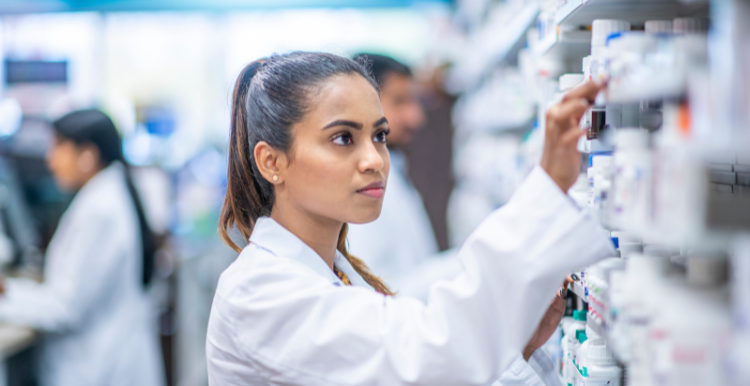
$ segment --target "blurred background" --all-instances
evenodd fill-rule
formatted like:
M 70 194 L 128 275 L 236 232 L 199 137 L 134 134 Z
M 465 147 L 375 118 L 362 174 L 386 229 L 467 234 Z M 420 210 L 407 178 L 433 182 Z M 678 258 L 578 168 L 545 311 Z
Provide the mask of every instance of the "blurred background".
M 612 0 L 246 0 L 4 0 L 0 6 L 0 216 L 5 237 L 0 248 L 6 275 L 42 280 L 44 252 L 72 195 L 59 191 L 45 165 L 45 155 L 53 139 L 50 122 L 76 109 L 99 107 L 113 119 L 122 137 L 125 159 L 136 167 L 135 178 L 154 232 L 160 235 L 160 249 L 156 256 L 156 279 L 152 291 L 168 385 L 206 386 L 205 335 L 211 301 L 219 275 L 238 255 L 218 238 L 217 224 L 226 184 L 226 162 L 231 94 L 236 76 L 248 62 L 273 54 L 298 50 L 330 52 L 349 57 L 362 52 L 387 55 L 411 67 L 419 101 L 425 113 L 423 127 L 403 149 L 411 182 L 420 194 L 440 251 L 451 253 L 489 212 L 503 205 L 541 156 L 545 109 L 584 78 L 592 40 L 593 19 L 624 18 L 642 33 L 646 20 L 684 18 L 711 19 L 711 25 L 696 23 L 689 32 L 703 36 L 696 54 L 685 61 L 681 47 L 667 38 L 649 53 L 661 61 L 624 62 L 623 67 L 609 68 L 611 77 L 621 76 L 621 84 L 647 84 L 668 69 L 678 69 L 682 77 L 643 96 L 625 88 L 618 103 L 623 105 L 658 100 L 659 124 L 648 128 L 652 134 L 660 129 L 663 105 L 665 127 L 671 127 L 672 105 L 693 110 L 692 133 L 678 149 L 691 149 L 688 158 L 700 160 L 695 173 L 710 176 L 699 186 L 745 198 L 750 179 L 741 180 L 750 169 L 747 156 L 750 50 L 746 43 L 750 13 L 742 1 Z M 612 230 L 626 229 L 642 245 L 669 244 L 677 255 L 687 256 L 700 244 L 705 255 L 750 256 L 750 244 L 733 238 L 750 228 L 746 217 L 728 215 L 704 216 L 710 198 L 689 196 L 679 209 L 691 214 L 668 223 L 610 223 Z M 34 360 L 40 336 L 26 327 L 0 325 L 1 384 L 34 385 L 39 370 Z M 576 186 L 582 207 L 594 192 L 587 184 L 588 153 L 611 153 L 615 145 L 590 141 L 581 145 L 585 152 L 582 178 Z M 748 264 L 733 264 L 745 271 L 736 271 L 735 310 L 750 304 Z M 750 311 L 737 311 L 737 336 L 750 340 Z M 739 377 L 747 376 L 735 362 L 721 360 Z M 669 187 L 689 183 L 663 177 Z M 586 294 L 568 310 L 585 307 Z M 642 66 L 651 77 L 637 78 Z M 747 349 L 738 348 L 741 358 L 750 357 Z M 659 235 L 644 241 L 643 234 Z M 607 211 L 606 204 L 593 209 Z M 671 150 L 662 154 L 685 154 Z
M 3 188 L 2 216 L 13 251 L 5 260 L 7 275 L 41 279 L 44 251 L 72 194 L 60 192 L 45 165 L 45 155 L 54 137 L 49 123 L 74 110 L 97 106 L 111 116 L 122 136 L 125 159 L 136 168 L 135 178 L 155 233 L 164 236 L 157 259 L 157 279 L 151 289 L 158 312 L 158 326 L 169 385 L 205 385 L 207 381 L 205 357 L 205 334 L 213 291 L 220 274 L 238 255 L 218 239 L 218 218 L 226 183 L 226 161 L 231 95 L 236 77 L 246 64 L 261 57 L 297 50 L 324 51 L 350 57 L 359 52 L 386 54 L 413 67 L 437 130 L 421 131 L 411 150 L 421 158 L 412 168 L 440 168 L 440 172 L 417 182 L 432 195 L 427 197 L 442 249 L 448 246 L 445 209 L 452 186 L 451 163 L 451 96 L 444 94 L 436 78 L 451 60 L 455 32 L 451 22 L 454 4 L 447 1 L 375 0 L 125 1 L 8 1 L 0 4 L 0 73 L 4 75 L 0 84 L 0 172 Z M 8 329 L 8 345 L 2 349 L 9 384 L 37 384 L 36 342 L 39 337 L 25 328 Z

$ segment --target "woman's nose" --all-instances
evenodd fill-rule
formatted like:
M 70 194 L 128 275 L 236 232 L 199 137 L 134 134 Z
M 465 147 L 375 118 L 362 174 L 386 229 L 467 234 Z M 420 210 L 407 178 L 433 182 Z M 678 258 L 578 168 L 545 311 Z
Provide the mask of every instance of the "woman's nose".
M 375 144 L 369 141 L 367 141 L 362 147 L 359 163 L 359 171 L 362 172 L 374 171 L 376 172 L 382 170 L 385 164 L 384 157 L 380 153 L 376 147 Z

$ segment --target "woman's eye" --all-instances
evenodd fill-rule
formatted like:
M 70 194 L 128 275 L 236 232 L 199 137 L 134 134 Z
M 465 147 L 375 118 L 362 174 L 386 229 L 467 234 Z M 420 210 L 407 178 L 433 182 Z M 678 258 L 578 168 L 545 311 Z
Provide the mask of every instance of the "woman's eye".
M 383 130 L 385 131 L 381 131 L 376 134 L 374 140 L 375 142 L 379 142 L 386 143 L 387 141 L 387 139 L 388 131 Z
M 347 133 L 342 133 L 333 138 L 333 143 L 337 145 L 341 145 L 343 146 L 350 145 L 353 141 L 351 136 Z

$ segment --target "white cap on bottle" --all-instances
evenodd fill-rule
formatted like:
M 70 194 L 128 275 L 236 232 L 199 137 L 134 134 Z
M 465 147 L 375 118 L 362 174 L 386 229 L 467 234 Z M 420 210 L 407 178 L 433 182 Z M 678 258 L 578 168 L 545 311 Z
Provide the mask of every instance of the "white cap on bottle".
M 702 18 L 678 18 L 673 20 L 673 32 L 680 34 L 703 33 L 708 32 L 708 19 Z
M 584 80 L 590 80 L 591 73 L 590 69 L 591 63 L 591 56 L 587 56 L 582 59 L 582 67 L 584 75 Z
M 563 74 L 559 79 L 559 87 L 560 91 L 567 91 L 581 84 L 584 80 L 584 74 L 580 73 L 571 73 L 567 74 Z
M 594 48 L 598 48 L 606 46 L 606 41 L 610 34 L 625 31 L 629 31 L 631 27 L 630 23 L 628 21 L 607 19 L 600 19 L 598 20 L 594 20 L 592 26 L 592 39 L 591 43 L 592 49 L 592 56 L 594 53 Z
M 652 34 L 669 33 L 673 32 L 673 24 L 671 20 L 650 20 L 645 22 L 645 27 L 644 29 L 647 34 Z
M 604 339 L 598 339 L 590 343 L 587 354 L 588 358 L 588 365 L 612 365 L 617 363 L 611 351 L 608 347 Z

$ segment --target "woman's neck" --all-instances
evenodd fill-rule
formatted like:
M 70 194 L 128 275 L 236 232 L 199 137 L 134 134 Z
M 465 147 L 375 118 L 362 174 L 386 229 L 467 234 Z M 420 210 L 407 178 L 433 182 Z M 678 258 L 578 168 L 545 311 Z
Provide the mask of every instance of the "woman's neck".
M 289 231 L 299 238 L 319 255 L 332 270 L 340 233 L 343 223 L 341 222 L 315 215 L 289 205 L 274 205 L 270 217 Z

